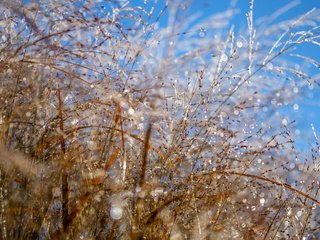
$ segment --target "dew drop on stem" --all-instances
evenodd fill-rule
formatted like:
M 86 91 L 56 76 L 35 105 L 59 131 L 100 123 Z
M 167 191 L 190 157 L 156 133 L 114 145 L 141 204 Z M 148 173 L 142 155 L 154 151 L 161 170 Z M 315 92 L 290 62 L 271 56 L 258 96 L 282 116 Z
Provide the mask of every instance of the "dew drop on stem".
M 203 36 L 204 38 L 206 34 L 206 30 L 203 28 L 201 28 L 199 34 L 199 35 L 202 39 Z

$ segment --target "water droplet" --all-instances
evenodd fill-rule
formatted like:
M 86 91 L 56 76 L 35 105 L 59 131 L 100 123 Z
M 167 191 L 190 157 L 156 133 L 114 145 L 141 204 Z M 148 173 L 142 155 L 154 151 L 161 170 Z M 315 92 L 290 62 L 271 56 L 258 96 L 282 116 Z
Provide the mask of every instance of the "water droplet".
M 135 112 L 133 108 L 130 108 L 128 111 L 129 115 L 133 115 Z
M 73 98 L 72 94 L 67 94 L 64 100 L 67 104 L 70 100 L 74 99 Z
M 263 206 L 265 203 L 265 198 L 260 198 L 260 204 Z
M 296 215 L 299 219 L 303 214 L 303 212 L 301 210 L 297 212 Z
M 290 169 L 294 169 L 295 167 L 295 163 L 291 163 L 289 166 Z
M 72 125 L 76 125 L 79 121 L 78 119 L 73 119 L 71 122 Z
M 199 36 L 201 37 L 205 37 L 206 33 L 206 30 L 202 28 L 200 30 Z
M 139 187 L 136 187 L 136 191 L 137 193 L 141 192 L 141 187 L 137 186 Z
M 293 90 L 294 93 L 298 93 L 299 92 L 299 88 L 298 87 L 294 87 Z
M 163 188 L 159 187 L 157 187 L 153 192 L 152 190 L 151 194 L 153 197 L 157 197 L 163 194 Z
M 287 216 L 291 216 L 292 212 L 291 208 L 288 208 Z
M 282 120 L 282 124 L 286 126 L 288 124 L 288 120 L 285 118 Z
M 121 219 L 123 214 L 123 210 L 121 206 L 117 205 L 112 205 L 111 207 L 110 214 L 113 219 L 117 220 Z
M 268 70 L 272 70 L 273 69 L 273 65 L 270 61 L 269 63 L 267 63 L 266 67 Z
M 294 111 L 298 111 L 299 109 L 299 105 L 298 104 L 294 104 L 293 107 Z
M 117 14 L 121 11 L 117 8 L 114 8 L 112 11 L 112 13 L 116 15 Z
M 169 45 L 171 46 L 175 43 L 173 41 L 169 41 Z
M 227 55 L 226 54 L 222 54 L 221 58 L 221 62 L 222 61 L 226 62 L 228 59 Z
M 238 48 L 242 48 L 243 47 L 243 43 L 241 41 L 237 41 L 236 45 Z

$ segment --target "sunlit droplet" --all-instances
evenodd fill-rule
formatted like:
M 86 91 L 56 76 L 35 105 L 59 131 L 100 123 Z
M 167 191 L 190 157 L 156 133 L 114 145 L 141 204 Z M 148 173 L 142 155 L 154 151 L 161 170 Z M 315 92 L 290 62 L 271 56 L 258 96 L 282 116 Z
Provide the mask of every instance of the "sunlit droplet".
M 117 220 L 121 219 L 123 214 L 123 210 L 121 206 L 117 205 L 112 205 L 111 207 L 110 214 L 113 219 Z
M 286 126 L 288 124 L 288 120 L 285 118 L 282 120 L 282 124 Z
M 130 108 L 128 111 L 129 115 L 133 115 L 135 112 L 133 108 Z
M 237 41 L 236 45 L 238 48 L 242 48 L 243 47 L 243 43 L 241 41 Z
M 222 54 L 221 58 L 221 62 L 222 61 L 226 62 L 228 59 L 227 55 L 226 54 Z
M 303 212 L 301 210 L 297 212 L 296 215 L 299 219 L 303 214 Z
M 72 125 L 74 125 L 78 123 L 80 121 L 77 119 L 73 119 L 71 122 Z
M 206 33 L 206 30 L 202 28 L 200 30 L 199 36 L 201 37 L 205 37 Z
M 272 70 L 273 69 L 273 65 L 270 61 L 269 64 L 268 62 L 266 66 L 268 70 Z
M 287 216 L 291 216 L 292 212 L 291 208 L 289 208 L 287 214 Z

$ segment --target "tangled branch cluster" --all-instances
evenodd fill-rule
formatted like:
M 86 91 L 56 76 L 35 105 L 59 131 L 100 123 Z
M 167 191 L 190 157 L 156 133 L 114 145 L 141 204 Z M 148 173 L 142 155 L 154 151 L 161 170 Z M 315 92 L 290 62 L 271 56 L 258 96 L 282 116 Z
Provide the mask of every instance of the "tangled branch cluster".
M 309 57 L 295 53 L 301 44 L 319 45 L 319 10 L 313 10 L 297 18 L 272 24 L 275 17 L 295 4 L 290 4 L 269 18 L 269 22 L 255 23 L 253 0 L 247 15 L 248 28 L 241 30 L 230 25 L 230 19 L 239 11 L 233 8 L 202 20 L 193 15 L 188 15 L 188 6 L 177 1 L 163 2 L 146 2 L 136 5 L 128 1 L 50 0 L 37 3 L 23 4 L 18 1 L 0 3 L 0 138 L 0 227 L 1 239 L 313 239 L 320 238 L 319 199 L 319 152 L 318 139 L 310 157 L 304 157 L 294 148 L 294 122 L 290 121 L 284 109 L 289 106 L 298 109 L 296 101 L 308 85 L 316 85 L 319 75 L 309 76 L 307 67 L 319 69 L 319 63 Z

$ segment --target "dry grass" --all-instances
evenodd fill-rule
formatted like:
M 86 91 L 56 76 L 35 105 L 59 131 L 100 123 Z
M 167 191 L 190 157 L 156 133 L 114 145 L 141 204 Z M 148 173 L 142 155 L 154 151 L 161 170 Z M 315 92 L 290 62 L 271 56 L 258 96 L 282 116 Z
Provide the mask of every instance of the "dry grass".
M 82 2 L 69 0 L 23 5 L 15 1 L 0 4 L 1 15 L 0 22 L 0 144 L 0 229 L 1 239 L 316 239 L 320 237 L 319 200 L 319 143 L 314 129 L 315 143 L 307 157 L 295 150 L 294 125 L 285 114 L 285 107 L 293 104 L 302 96 L 307 85 L 316 85 L 319 75 L 308 75 L 309 68 L 319 68 L 319 63 L 309 57 L 295 54 L 301 44 L 312 44 L 316 50 L 319 44 L 319 13 L 316 9 L 294 19 L 272 24 L 278 13 L 270 17 L 267 26 L 255 22 L 253 0 L 249 4 L 247 17 L 248 29 L 235 31 L 229 20 L 238 10 L 231 8 L 222 14 L 211 16 L 201 22 L 196 16 L 189 16 L 185 5 L 175 0 L 164 6 L 151 2 L 135 6 L 124 1 L 107 1 L 100 3 L 87 0 Z M 168 26 L 162 26 L 160 19 L 168 17 Z M 296 4 L 291 4 L 278 12 L 287 10 Z

